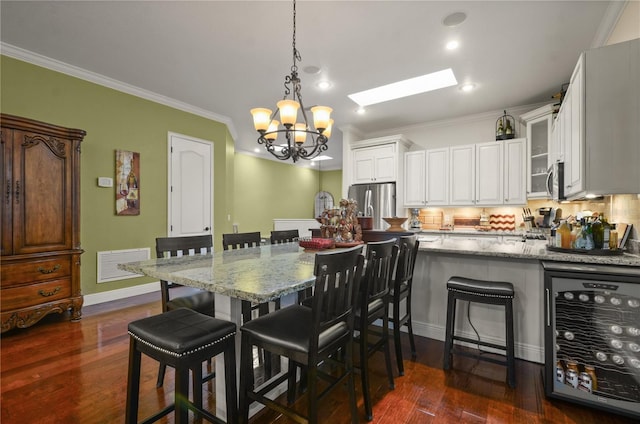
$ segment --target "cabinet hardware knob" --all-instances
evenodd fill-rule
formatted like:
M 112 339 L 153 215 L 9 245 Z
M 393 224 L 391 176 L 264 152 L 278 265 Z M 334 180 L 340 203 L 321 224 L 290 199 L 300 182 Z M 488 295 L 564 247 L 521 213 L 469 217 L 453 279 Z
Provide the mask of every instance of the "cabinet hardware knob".
M 60 286 L 56 286 L 52 291 L 46 292 L 43 290 L 39 290 L 38 293 L 39 294 L 44 297 L 49 297 L 54 295 L 58 293 L 61 289 L 61 287 Z
M 60 264 L 56 264 L 52 269 L 45 269 L 42 267 L 41 266 L 37 268 L 37 272 L 38 271 L 43 274 L 50 274 L 60 269 Z
M 210 227 L 206 227 L 205 226 L 204 231 L 209 231 L 210 229 Z

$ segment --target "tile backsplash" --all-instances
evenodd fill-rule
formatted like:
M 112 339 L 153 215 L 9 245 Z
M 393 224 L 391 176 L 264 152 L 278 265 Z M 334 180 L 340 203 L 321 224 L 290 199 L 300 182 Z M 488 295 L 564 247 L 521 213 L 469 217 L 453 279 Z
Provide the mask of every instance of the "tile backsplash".
M 539 216 L 538 209 L 544 207 L 556 207 L 562 209 L 562 217 L 575 216 L 578 212 L 587 211 L 603 213 L 610 223 L 625 223 L 634 225 L 626 246 L 627 250 L 631 253 L 640 254 L 640 195 L 631 195 L 619 195 L 605 196 L 602 200 L 578 201 L 566 203 L 557 203 L 547 200 L 530 200 L 527 205 L 534 216 Z M 442 214 L 443 222 L 452 222 L 467 219 L 469 223 L 478 220 L 483 209 L 478 207 L 461 207 L 457 208 L 430 208 L 422 211 L 438 212 Z M 516 215 L 515 226 L 516 230 L 524 229 L 523 211 L 521 207 L 486 207 L 485 213 L 491 215 Z

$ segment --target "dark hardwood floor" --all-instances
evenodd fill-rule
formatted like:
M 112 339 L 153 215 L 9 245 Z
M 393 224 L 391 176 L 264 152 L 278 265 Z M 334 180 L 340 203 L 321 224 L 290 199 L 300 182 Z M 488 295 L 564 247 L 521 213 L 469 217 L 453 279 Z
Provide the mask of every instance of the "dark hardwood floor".
M 129 338 L 126 331 L 129 321 L 160 313 L 159 293 L 154 293 L 83 308 L 83 320 L 75 323 L 64 320 L 64 316 L 53 314 L 29 329 L 19 329 L 3 334 L 1 338 L 1 420 L 2 424 L 49 423 L 124 423 Z M 383 424 L 408 423 L 533 423 L 620 424 L 635 422 L 630 419 L 566 402 L 546 399 L 542 386 L 540 365 L 517 360 L 517 389 L 510 390 L 505 382 L 505 370 L 502 366 L 462 357 L 454 358 L 454 369 L 446 373 L 441 369 L 443 342 L 417 337 L 418 358 L 414 361 L 405 359 L 405 376 L 396 378 L 396 390 L 389 390 L 386 381 L 382 353 L 372 359 L 372 395 L 374 403 L 374 422 Z M 168 369 L 164 389 L 155 389 L 157 363 L 143 355 L 141 393 L 141 416 L 146 417 L 172 400 L 173 373 Z M 350 423 L 346 391 L 339 388 L 321 403 L 321 423 Z M 253 418 L 250 423 L 286 423 L 290 422 L 268 411 Z M 205 385 L 205 403 L 215 409 L 215 400 L 210 387 Z M 356 384 L 361 422 L 365 422 L 359 379 Z M 173 414 L 159 422 L 172 423 Z

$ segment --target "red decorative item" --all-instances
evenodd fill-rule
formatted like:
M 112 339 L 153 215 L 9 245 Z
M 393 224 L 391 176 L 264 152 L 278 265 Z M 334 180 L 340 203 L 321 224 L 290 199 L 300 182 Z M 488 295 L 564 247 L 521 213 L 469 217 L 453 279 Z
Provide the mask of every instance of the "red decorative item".
M 299 246 L 311 250 L 321 250 L 333 248 L 335 247 L 335 240 L 330 238 L 301 238 L 299 241 Z

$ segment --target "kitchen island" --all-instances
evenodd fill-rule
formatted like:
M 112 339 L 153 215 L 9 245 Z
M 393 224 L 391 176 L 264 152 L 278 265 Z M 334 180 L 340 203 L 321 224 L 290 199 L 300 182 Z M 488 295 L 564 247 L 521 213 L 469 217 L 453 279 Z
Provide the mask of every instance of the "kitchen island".
M 444 341 L 446 318 L 447 297 L 446 282 L 453 275 L 486 280 L 513 282 L 515 291 L 514 310 L 515 354 L 519 358 L 544 364 L 544 327 L 543 323 L 544 303 L 543 289 L 544 281 L 544 271 L 540 261 L 554 261 L 584 265 L 608 265 L 626 267 L 640 267 L 640 256 L 626 254 L 617 256 L 601 256 L 552 252 L 546 249 L 546 241 L 533 240 L 519 241 L 517 237 L 501 237 L 499 242 L 495 242 L 495 237 L 471 239 L 445 237 L 441 235 L 419 233 L 420 249 L 415 266 L 412 305 L 413 323 L 415 334 Z M 504 344 L 504 310 L 497 306 L 472 304 L 469 309 L 470 319 L 483 340 L 499 344 Z M 460 307 L 457 312 L 459 316 L 456 321 L 463 336 L 477 338 L 466 318 L 467 307 Z

